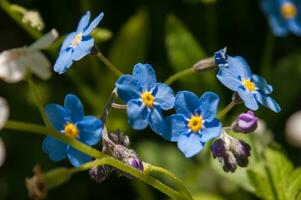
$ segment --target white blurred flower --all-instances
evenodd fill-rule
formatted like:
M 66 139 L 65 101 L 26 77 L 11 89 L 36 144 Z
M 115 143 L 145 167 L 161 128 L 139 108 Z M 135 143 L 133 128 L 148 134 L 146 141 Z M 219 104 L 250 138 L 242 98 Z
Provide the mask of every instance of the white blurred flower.
M 3 164 L 5 159 L 5 155 L 6 155 L 4 143 L 0 137 L 0 168 Z
M 31 45 L 28 47 L 23 47 L 14 49 L 6 50 L 0 54 L 0 78 L 9 83 L 14 83 L 23 80 L 28 70 L 32 72 L 40 78 L 44 80 L 50 78 L 51 74 L 51 64 L 48 60 L 46 56 L 40 51 L 49 47 L 59 35 L 55 29 L 52 29 L 51 31 L 43 36 Z
M 285 131 L 286 133 L 286 138 L 289 143 L 294 146 L 299 147 L 301 148 L 301 111 L 297 111 L 299 112 L 296 112 L 290 116 L 286 123 Z
M 39 12 L 31 10 L 27 11 L 26 11 L 23 16 L 22 21 L 24 23 L 29 23 L 31 27 L 36 28 L 38 30 L 42 30 L 44 27 L 44 23 L 41 16 Z
M 0 98 L 0 129 L 2 129 L 3 128 L 5 124 L 8 119 L 9 113 L 9 108 L 7 103 L 5 99 L 1 97 Z

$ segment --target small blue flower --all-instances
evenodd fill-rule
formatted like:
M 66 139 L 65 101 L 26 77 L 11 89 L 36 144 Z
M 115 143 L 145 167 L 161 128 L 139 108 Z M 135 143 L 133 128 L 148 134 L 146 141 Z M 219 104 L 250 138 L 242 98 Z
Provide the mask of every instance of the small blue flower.
M 177 114 L 172 115 L 166 118 L 166 129 L 163 136 L 166 139 L 170 141 L 177 142 L 178 147 L 183 153 L 187 157 L 191 157 L 193 156 L 202 150 L 206 142 L 210 140 L 219 136 L 221 132 L 222 128 L 221 123 L 216 119 L 216 115 L 219 98 L 215 93 L 211 92 L 205 92 L 199 99 L 194 93 L 187 91 L 180 91 L 176 96 L 175 103 L 175 107 Z
M 92 48 L 94 45 L 94 40 L 92 36 L 90 34 L 93 30 L 99 23 L 102 19 L 104 15 L 105 14 L 101 13 L 90 23 L 89 22 L 90 17 L 90 13 L 88 10 L 87 12 L 81 19 L 79 23 L 76 31 L 71 33 L 67 36 L 66 37 L 61 47 L 60 53 L 58 58 L 54 66 L 54 71 L 59 73 L 60 74 L 64 73 L 65 72 L 69 69 L 73 62 L 73 61 L 77 61 L 79 60 L 90 53 Z
M 217 75 L 218 80 L 231 90 L 238 93 L 238 94 L 243 101 L 246 107 L 254 111 L 258 109 L 258 103 L 259 103 L 276 112 L 280 112 L 281 110 L 280 106 L 269 96 L 273 90 L 272 86 L 268 84 L 266 80 L 262 77 L 258 75 L 252 74 L 249 66 L 245 60 L 241 56 L 232 57 L 228 55 L 225 58 L 223 62 L 227 62 L 227 66 L 223 65 L 219 65 L 219 71 Z M 220 60 L 216 60 L 216 63 L 221 62 Z M 221 50 L 218 52 L 222 52 L 225 50 Z M 217 52 L 215 55 L 219 54 Z
M 101 135 L 103 124 L 100 120 L 93 116 L 84 116 L 83 106 L 78 98 L 75 95 L 69 94 L 65 97 L 64 107 L 56 104 L 48 104 L 45 109 L 47 115 L 49 120 L 54 128 L 61 133 L 69 137 L 78 139 L 80 141 L 90 146 L 95 144 L 99 142 Z M 42 146 L 44 152 L 48 154 L 49 158 L 54 161 L 59 161 L 64 159 L 67 157 L 73 166 L 77 167 L 86 162 L 90 161 L 92 158 L 68 145 L 65 144 L 54 138 L 48 135 L 44 140 Z
M 273 33 L 275 35 L 280 37 L 288 35 L 290 32 L 296 35 L 301 36 L 301 1 L 299 0 L 262 0 L 261 2 L 261 6 L 264 13 L 267 17 Z
M 162 83 L 157 83 L 156 76 L 155 72 L 151 65 L 147 64 L 143 64 L 139 63 L 134 66 L 133 75 L 123 75 L 117 80 L 116 85 L 118 95 L 121 99 L 127 103 L 127 111 L 129 124 L 136 130 L 141 130 L 145 128 L 150 125 L 151 129 L 160 135 L 164 132 L 164 120 L 162 114 L 162 110 L 168 110 L 174 107 L 174 103 L 175 99 L 172 89 L 168 86 Z

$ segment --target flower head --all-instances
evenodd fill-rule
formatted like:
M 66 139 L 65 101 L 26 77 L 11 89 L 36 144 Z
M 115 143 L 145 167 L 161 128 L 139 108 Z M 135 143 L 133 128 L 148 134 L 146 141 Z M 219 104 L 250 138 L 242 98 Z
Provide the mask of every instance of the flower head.
M 239 56 L 233 57 L 229 56 L 225 56 L 223 60 L 215 61 L 220 62 L 225 64 L 219 65 L 219 71 L 217 75 L 218 80 L 231 90 L 238 93 L 238 94 L 243 101 L 246 107 L 254 111 L 258 109 L 258 103 L 259 103 L 276 112 L 280 112 L 281 110 L 280 106 L 269 96 L 273 90 L 272 86 L 268 84 L 266 80 L 262 77 L 258 75 L 252 74 L 250 67 L 247 63 L 243 58 Z M 224 51 L 223 49 L 218 52 Z
M 243 113 L 239 115 L 232 125 L 232 130 L 235 132 L 250 133 L 256 130 L 257 126 L 258 119 L 257 118 L 254 113 L 255 112 L 249 111 L 247 113 Z
M 54 71 L 59 73 L 60 74 L 66 72 L 68 68 L 72 65 L 73 61 L 77 61 L 79 60 L 90 53 L 92 48 L 94 45 L 94 40 L 92 36 L 90 34 L 93 30 L 100 22 L 102 19 L 104 15 L 102 12 L 90 23 L 89 22 L 90 17 L 90 13 L 88 10 L 87 12 L 81 19 L 79 23 L 76 31 L 71 33 L 67 36 L 63 42 L 59 55 L 54 66 Z
M 6 154 L 5 146 L 4 143 L 0 137 L 0 168 L 2 166 L 5 160 Z
M 4 51 L 0 54 L 0 78 L 6 82 L 11 83 L 15 83 L 20 81 L 24 79 L 27 72 L 29 71 L 33 73 L 43 80 L 49 79 L 51 75 L 50 67 L 51 65 L 49 61 L 45 55 L 40 51 L 49 47 L 55 40 L 58 36 L 57 30 L 53 29 L 48 33 L 43 36 L 31 45 L 28 47 L 24 47 L 12 49 Z
M 187 91 L 180 91 L 176 96 L 175 103 L 175 107 L 177 114 L 172 115 L 166 118 L 166 129 L 163 136 L 166 140 L 177 142 L 179 148 L 187 158 L 193 156 L 202 150 L 206 142 L 210 140 L 219 136 L 221 132 L 222 127 L 220 122 L 216 118 L 216 114 L 219 98 L 215 93 L 211 92 L 205 92 L 199 99 L 194 93 Z
M 301 2 L 298 0 L 262 0 L 261 5 L 263 12 L 267 17 L 272 30 L 274 34 L 275 35 L 280 37 L 288 35 L 290 32 L 296 35 L 301 36 Z
M 168 110 L 173 108 L 175 98 L 172 89 L 168 86 L 162 83 L 157 83 L 156 75 L 153 68 L 148 64 L 143 64 L 139 63 L 134 66 L 133 75 L 123 75 L 117 80 L 116 84 L 118 96 L 127 103 L 127 111 L 129 124 L 136 130 L 141 130 L 145 128 L 149 125 L 155 132 L 161 135 L 164 130 L 164 120 L 162 114 L 162 110 Z
M 101 135 L 103 124 L 100 120 L 93 116 L 84 116 L 83 106 L 78 98 L 75 95 L 69 94 L 65 97 L 64 107 L 56 104 L 48 104 L 45 109 L 47 115 L 49 120 L 54 128 L 62 134 L 64 134 L 69 137 L 74 138 L 88 145 L 93 145 L 99 142 Z M 42 147 L 44 152 L 48 154 L 49 158 L 54 161 L 58 161 L 68 158 L 72 165 L 76 166 L 76 167 L 82 164 L 91 160 L 91 158 L 83 153 L 78 151 L 72 147 L 61 142 L 57 140 L 50 136 L 48 136 L 44 139 Z

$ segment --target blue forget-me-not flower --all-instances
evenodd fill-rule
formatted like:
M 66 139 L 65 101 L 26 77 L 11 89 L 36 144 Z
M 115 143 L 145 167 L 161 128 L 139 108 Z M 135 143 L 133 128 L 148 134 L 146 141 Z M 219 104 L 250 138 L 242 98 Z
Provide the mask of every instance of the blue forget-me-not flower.
M 99 23 L 102 19 L 104 15 L 105 14 L 101 13 L 90 23 L 89 24 L 90 17 L 90 13 L 88 10 L 87 12 L 81 19 L 79 23 L 76 31 L 69 34 L 65 39 L 61 47 L 61 49 L 58 57 L 54 66 L 54 71 L 59 73 L 60 74 L 61 74 L 67 71 L 74 61 L 78 61 L 79 60 L 90 53 L 92 48 L 94 45 L 94 40 L 92 36 L 90 34 L 93 30 Z
M 177 142 L 178 147 L 186 157 L 191 157 L 193 156 L 202 150 L 206 142 L 210 140 L 219 136 L 222 130 L 222 126 L 220 122 L 216 119 L 216 115 L 219 99 L 219 98 L 215 93 L 211 92 L 205 92 L 199 99 L 194 93 L 187 91 L 181 91 L 176 95 L 175 104 L 175 108 L 177 113 L 167 117 L 166 120 L 166 129 L 163 136 L 166 139 L 170 141 Z
M 264 13 L 267 17 L 271 28 L 274 35 L 279 36 L 285 36 L 289 34 L 290 32 L 296 35 L 301 36 L 301 1 L 299 0 L 262 0 L 261 2 L 261 6 Z
M 99 142 L 101 136 L 103 125 L 102 121 L 93 116 L 84 116 L 84 112 L 83 107 L 79 99 L 74 95 L 68 94 L 65 99 L 64 103 L 64 107 L 56 104 L 48 104 L 45 109 L 47 115 L 49 120 L 54 128 L 61 133 L 69 137 L 74 138 L 90 146 L 95 144 Z M 56 139 L 48 135 L 44 140 L 42 146 L 44 152 L 48 154 L 49 158 L 54 161 L 59 161 L 64 159 L 67 157 L 73 166 L 79 166 L 84 163 L 90 161 L 92 158 L 68 145 L 63 143 Z
M 174 107 L 174 103 L 175 99 L 173 91 L 170 87 L 165 84 L 161 83 L 157 83 L 157 80 L 155 72 L 151 65 L 147 64 L 142 64 L 140 63 L 135 65 L 133 71 L 133 75 L 123 75 L 117 80 L 116 85 L 118 95 L 121 99 L 127 103 L 127 107 L 128 121 L 133 128 L 137 130 L 141 130 L 145 128 L 150 125 L 151 129 L 160 135 L 163 133 L 165 124 L 164 123 L 164 119 L 162 115 L 162 110 L 168 110 Z
M 258 75 L 252 74 L 251 70 L 247 62 L 240 56 L 232 57 L 228 55 L 225 56 L 225 50 L 220 50 L 215 53 L 216 62 L 219 67 L 219 71 L 217 75 L 218 80 L 231 90 L 238 93 L 238 94 L 243 101 L 246 107 L 254 111 L 258 109 L 258 103 L 259 103 L 276 112 L 280 112 L 281 110 L 280 106 L 269 96 L 273 90 L 272 86 L 268 84 L 266 80 L 262 77 Z M 221 62 L 225 64 L 219 65 Z

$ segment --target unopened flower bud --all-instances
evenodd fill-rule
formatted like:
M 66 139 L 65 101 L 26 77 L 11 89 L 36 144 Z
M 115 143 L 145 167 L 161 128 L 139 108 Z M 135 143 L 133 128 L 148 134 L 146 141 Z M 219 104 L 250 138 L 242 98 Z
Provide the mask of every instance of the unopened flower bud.
M 138 170 L 143 172 L 144 168 L 143 163 L 136 157 L 130 157 L 128 160 L 128 165 L 129 165 L 137 169 L 138 169 Z
M 43 177 L 43 174 L 41 169 L 39 165 L 35 166 L 33 170 L 34 176 L 30 178 L 26 178 L 25 181 L 26 186 L 28 190 L 29 194 L 30 197 L 35 200 L 41 200 L 46 199 L 48 190 L 47 186 Z
M 89 174 L 92 180 L 93 179 L 95 182 L 99 183 L 103 182 L 110 174 L 112 172 L 112 168 L 110 166 L 104 165 L 102 166 L 95 167 L 89 170 Z
M 129 146 L 130 143 L 129 140 L 128 136 L 124 135 L 118 130 L 113 133 L 109 133 L 108 135 L 111 140 L 116 144 L 118 144 L 126 147 Z
M 215 61 L 214 57 L 210 57 L 210 58 L 203 59 L 199 61 L 193 65 L 193 69 L 195 72 L 199 72 L 208 71 L 217 67 L 216 63 L 215 65 Z
M 239 115 L 235 121 L 233 122 L 232 127 L 231 127 L 234 132 L 250 133 L 256 130 L 257 126 L 258 119 L 257 118 L 254 113 L 255 112 L 249 111 L 247 113 L 243 113 Z
M 31 10 L 27 11 L 26 11 L 23 16 L 22 21 L 23 23 L 27 23 L 30 24 L 31 27 L 35 28 L 40 31 L 44 29 L 45 26 L 41 16 L 39 12 Z

